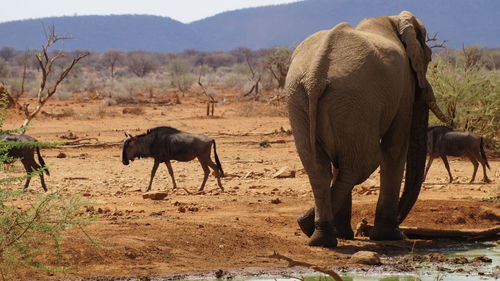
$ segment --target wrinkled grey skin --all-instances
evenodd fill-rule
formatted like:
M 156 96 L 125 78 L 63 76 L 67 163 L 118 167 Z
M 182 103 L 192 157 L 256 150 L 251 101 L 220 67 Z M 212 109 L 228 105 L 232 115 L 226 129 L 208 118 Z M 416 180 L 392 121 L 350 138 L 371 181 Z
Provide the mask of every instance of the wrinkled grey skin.
M 40 153 L 39 147 L 27 146 L 21 147 L 13 147 L 8 151 L 7 156 L 15 159 L 19 159 L 22 163 L 28 176 L 23 189 L 27 189 L 30 183 L 31 177 L 29 176 L 32 172 L 37 171 L 43 167 L 46 167 L 45 163 Z M 0 141 L 13 142 L 24 142 L 33 143 L 38 141 L 30 136 L 23 134 L 4 134 L 0 136 Z M 41 184 L 44 191 L 47 191 L 43 173 L 39 173 Z M 35 151 L 37 153 L 38 157 L 39 164 L 35 161 L 34 156 Z M 44 169 L 45 173 L 50 176 L 48 169 Z
M 344 22 L 329 30 L 321 31 L 310 36 L 299 45 L 293 54 L 285 86 L 289 95 L 288 106 L 289 116 L 299 156 L 309 177 L 315 200 L 314 227 L 309 244 L 313 246 L 334 247 L 338 244 L 335 237 L 340 233 L 344 236 L 352 237 L 351 220 L 351 191 L 354 186 L 363 182 L 380 166 L 381 188 L 371 240 L 394 240 L 404 238 L 398 227 L 410 211 L 418 196 L 423 179 L 426 153 L 426 134 L 429 107 L 439 117 L 444 117 L 437 107 L 431 86 L 426 79 L 427 66 L 431 58 L 431 49 L 425 44 L 426 30 L 422 23 L 409 12 L 404 11 L 400 15 L 365 19 L 354 28 Z M 399 196 L 405 163 L 407 163 L 405 187 L 401 200 Z M 334 179 L 334 170 L 339 173 Z
M 220 180 L 224 175 L 216 150 L 215 140 L 205 135 L 184 132 L 171 127 L 164 126 L 151 129 L 146 133 L 137 136 L 133 136 L 126 134 L 127 138 L 124 142 L 122 150 L 122 164 L 127 165 L 136 158 L 149 157 L 153 158 L 154 162 L 148 187 L 146 191 L 150 191 L 152 186 L 153 179 L 160 163 L 165 163 L 172 179 L 174 190 L 177 186 L 170 160 L 174 160 L 183 162 L 187 162 L 197 158 L 199 161 L 204 171 L 204 177 L 201 185 L 199 191 L 203 190 L 210 173 L 209 167 L 213 169 L 219 186 L 223 192 L 224 190 Z M 210 158 L 212 144 L 213 146 L 216 165 Z
M 448 172 L 450 181 L 448 182 L 452 183 L 453 179 L 448 161 L 446 156 L 465 156 L 472 162 L 474 169 L 470 183 L 474 182 L 479 163 L 481 163 L 483 170 L 483 181 L 487 183 L 491 182 L 486 173 L 486 167 L 490 168 L 483 146 L 483 138 L 471 132 L 457 131 L 445 126 L 433 126 L 428 129 L 428 142 L 427 142 L 429 157 L 424 176 L 425 178 L 432 163 L 436 157 L 440 157 L 443 161 Z

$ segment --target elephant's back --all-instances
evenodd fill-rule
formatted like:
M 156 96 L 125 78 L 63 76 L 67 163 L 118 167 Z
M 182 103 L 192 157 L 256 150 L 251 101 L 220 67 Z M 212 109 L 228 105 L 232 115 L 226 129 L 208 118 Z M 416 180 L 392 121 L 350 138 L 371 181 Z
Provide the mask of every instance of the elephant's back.
M 329 30 L 322 30 L 311 35 L 299 44 L 292 55 L 291 62 L 288 72 L 286 82 L 286 87 L 292 90 L 300 84 L 309 84 L 319 80 L 324 80 L 329 71 L 330 63 L 331 48 L 334 44 L 331 42 L 338 41 L 342 41 L 343 30 L 354 30 L 348 23 L 341 23 Z
M 296 87 L 296 83 L 312 83 L 311 81 L 324 79 L 337 86 L 345 81 L 349 82 L 356 79 L 364 80 L 365 73 L 381 74 L 381 80 L 385 76 L 389 78 L 405 71 L 408 66 L 404 63 L 407 59 L 401 42 L 388 35 L 391 32 L 379 33 L 355 29 L 346 23 L 342 23 L 329 30 L 322 30 L 308 37 L 297 47 L 292 56 L 286 84 L 290 87 Z

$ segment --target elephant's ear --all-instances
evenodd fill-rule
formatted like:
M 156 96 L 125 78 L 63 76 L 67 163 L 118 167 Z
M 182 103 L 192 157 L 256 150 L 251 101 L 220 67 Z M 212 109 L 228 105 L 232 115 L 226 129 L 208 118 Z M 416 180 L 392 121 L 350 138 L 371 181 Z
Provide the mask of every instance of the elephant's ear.
M 402 11 L 399 15 L 398 31 L 401 39 L 405 46 L 407 54 L 410 59 L 412 68 L 417 75 L 419 87 L 422 88 L 427 88 L 428 83 L 426 79 L 427 66 L 431 59 L 431 51 L 425 42 L 426 38 L 426 30 L 422 23 L 411 13 L 407 11 Z

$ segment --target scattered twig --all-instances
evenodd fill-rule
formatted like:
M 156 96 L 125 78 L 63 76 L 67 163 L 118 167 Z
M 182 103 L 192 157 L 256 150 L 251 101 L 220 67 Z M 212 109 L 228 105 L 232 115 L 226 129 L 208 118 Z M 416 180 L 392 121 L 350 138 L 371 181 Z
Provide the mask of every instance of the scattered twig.
M 485 239 L 494 238 L 498 238 L 500 235 L 500 226 L 497 226 L 485 229 L 463 230 L 438 229 L 434 229 L 417 227 L 412 227 L 400 226 L 400 230 L 408 237 L 412 239 L 434 239 L 438 238 L 457 239 L 463 239 L 471 241 L 475 241 Z M 370 228 L 374 227 L 371 225 L 366 225 Z
M 280 260 L 284 260 L 288 262 L 288 267 L 292 267 L 297 266 L 306 267 L 314 270 L 328 275 L 334 279 L 336 281 L 342 281 L 341 277 L 335 272 L 331 270 L 315 265 L 304 262 L 294 260 L 294 259 L 287 257 L 276 252 L 273 253 L 273 254 L 268 257 Z
M 78 139 L 71 141 L 65 142 L 66 145 L 72 144 L 79 143 L 83 141 L 92 140 L 98 141 L 98 139 L 96 138 L 80 138 L 82 139 Z
M 182 188 L 188 195 L 192 195 L 194 194 L 187 189 L 183 187 Z
M 123 142 L 110 142 L 104 143 L 104 142 L 102 143 L 90 143 L 82 144 L 78 144 L 62 145 L 57 147 L 60 148 L 72 148 L 91 147 L 97 148 L 102 147 L 111 147 L 118 146 L 122 145 Z

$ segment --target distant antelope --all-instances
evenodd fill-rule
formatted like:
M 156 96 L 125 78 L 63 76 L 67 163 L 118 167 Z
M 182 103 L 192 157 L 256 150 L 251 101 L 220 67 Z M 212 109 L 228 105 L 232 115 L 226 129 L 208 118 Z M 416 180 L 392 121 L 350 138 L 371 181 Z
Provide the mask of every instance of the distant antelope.
M 171 127 L 157 127 L 146 131 L 148 132 L 134 137 L 126 132 L 127 139 L 124 141 L 122 153 L 122 161 L 124 165 L 127 165 L 136 158 L 149 157 L 154 158 L 154 164 L 151 172 L 151 176 L 147 191 L 151 190 L 152 183 L 157 169 L 160 163 L 165 163 L 172 179 L 174 189 L 177 188 L 173 171 L 170 160 L 175 160 L 185 162 L 198 158 L 199 161 L 204 171 L 204 179 L 198 191 L 203 190 L 210 172 L 209 167 L 212 168 L 217 179 L 218 186 L 224 191 L 220 178 L 224 176 L 224 173 L 216 151 L 216 145 L 214 139 L 201 134 L 194 134 L 181 131 Z M 213 147 L 216 165 L 210 158 L 212 144 Z
M 428 128 L 428 137 L 427 144 L 429 157 L 424 176 L 425 178 L 434 158 L 441 157 L 448 172 L 451 184 L 453 179 L 446 156 L 467 156 L 474 166 L 474 170 L 470 184 L 474 181 L 478 167 L 478 162 L 482 164 L 484 176 L 484 182 L 488 183 L 491 182 L 486 173 L 486 167 L 490 168 L 483 146 L 483 138 L 471 132 L 457 131 L 445 126 L 436 126 Z

